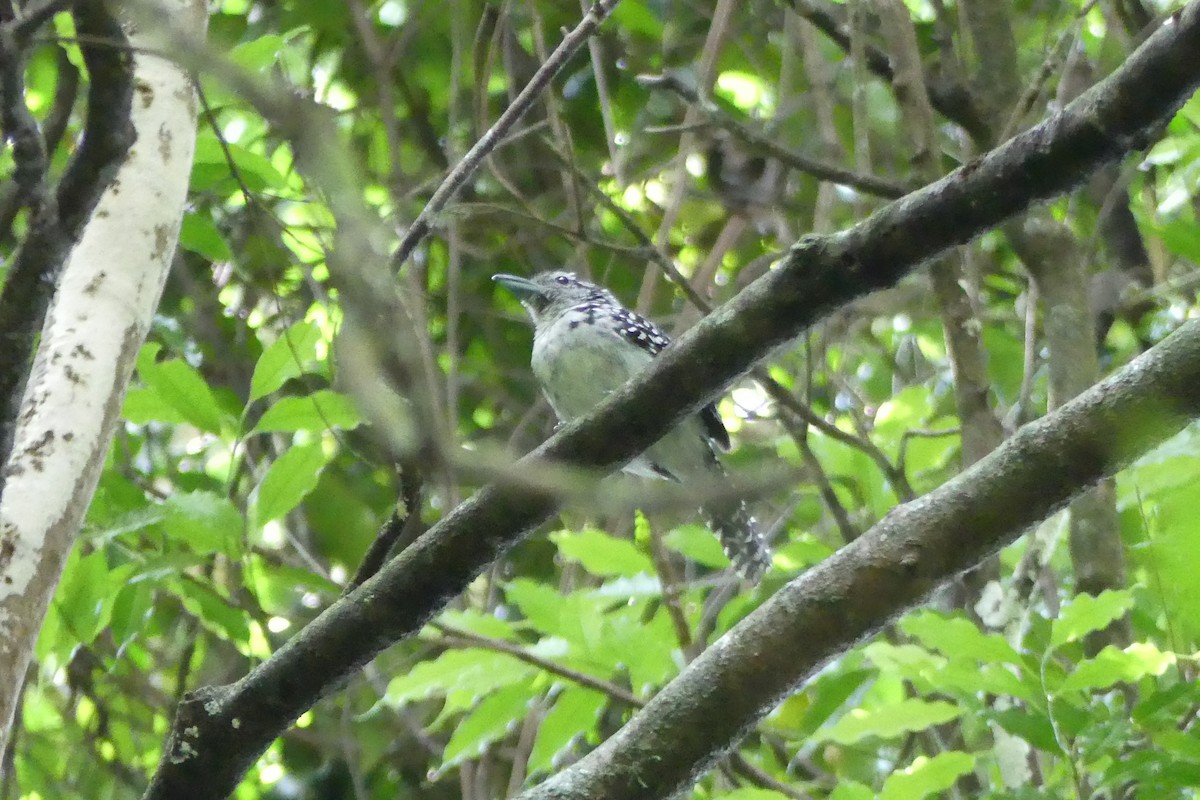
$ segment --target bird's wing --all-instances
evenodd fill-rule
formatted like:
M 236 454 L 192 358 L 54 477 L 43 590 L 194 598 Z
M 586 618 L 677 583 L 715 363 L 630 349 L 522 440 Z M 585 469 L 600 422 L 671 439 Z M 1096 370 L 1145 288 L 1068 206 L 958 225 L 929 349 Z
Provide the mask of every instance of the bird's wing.
M 614 314 L 616 323 L 614 327 L 618 335 L 642 349 L 650 355 L 655 356 L 670 344 L 670 338 L 654 323 L 637 313 L 621 307 Z M 730 446 L 729 435 L 720 418 L 715 403 L 710 403 L 700 410 L 699 416 L 708 438 L 722 450 L 728 450 Z

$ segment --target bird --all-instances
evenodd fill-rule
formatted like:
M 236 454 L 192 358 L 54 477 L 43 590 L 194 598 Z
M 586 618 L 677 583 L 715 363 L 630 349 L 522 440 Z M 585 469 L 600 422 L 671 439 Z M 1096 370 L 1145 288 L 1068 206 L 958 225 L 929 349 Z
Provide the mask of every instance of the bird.
M 527 277 L 501 273 L 491 279 L 519 299 L 535 328 L 530 368 L 558 419 L 564 424 L 587 413 L 605 397 L 618 389 L 671 344 L 668 336 L 651 321 L 622 305 L 611 291 L 566 271 L 547 271 Z M 705 482 L 707 487 L 726 475 L 716 451 L 730 449 L 730 437 L 713 403 L 678 423 L 671 431 L 622 469 L 631 474 L 679 482 Z M 702 511 L 738 574 L 752 581 L 758 581 L 771 565 L 771 554 L 746 501 L 730 492 L 712 492 L 699 503 Z

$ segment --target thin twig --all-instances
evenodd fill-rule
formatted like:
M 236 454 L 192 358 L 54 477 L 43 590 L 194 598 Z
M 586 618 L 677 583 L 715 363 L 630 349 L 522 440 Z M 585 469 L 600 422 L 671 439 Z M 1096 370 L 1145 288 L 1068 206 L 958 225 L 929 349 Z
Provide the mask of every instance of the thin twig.
M 651 535 L 651 552 L 653 565 L 662 587 L 662 601 L 672 625 L 681 651 L 689 659 L 695 656 L 692 652 L 694 641 L 680 599 L 680 581 L 671 558 L 659 537 Z
M 687 102 L 708 126 L 715 126 L 727 131 L 748 147 L 757 150 L 789 167 L 822 180 L 854 188 L 864 193 L 889 199 L 899 198 L 910 190 L 902 184 L 879 176 L 860 173 L 792 151 L 771 138 L 710 104 L 702 102 L 697 92 L 672 73 L 658 75 L 641 75 L 636 80 L 645 87 L 667 89 Z
M 620 0 L 597 0 L 573 31 L 567 34 L 509 106 L 469 150 L 446 177 L 410 226 L 391 259 L 392 270 L 397 271 L 406 262 L 422 239 L 431 231 L 433 220 L 477 171 L 484 160 L 508 132 L 529 110 L 539 95 L 612 11 Z
M 421 516 L 423 482 L 420 474 L 412 464 L 400 466 L 401 500 L 404 509 L 396 508 L 369 547 L 353 577 L 344 588 L 342 594 L 347 594 L 376 573 L 389 558 L 400 552 L 420 534 L 423 528 Z
M 623 189 L 627 184 L 622 161 L 616 140 L 617 134 L 605 67 L 606 63 L 601 40 L 593 36 L 588 43 L 601 114 L 601 118 L 604 126 L 611 167 L 618 186 Z M 586 11 L 587 0 L 580 0 L 581 9 Z
M 902 470 L 892 463 L 885 453 L 865 436 L 860 437 L 846 431 L 827 421 L 798 399 L 780 383 L 771 378 L 766 369 L 757 368 L 750 373 L 760 383 L 775 402 L 788 411 L 796 415 L 806 424 L 810 425 L 829 437 L 862 452 L 875 462 L 895 488 L 902 499 L 910 499 L 916 495 Z
M 1082 22 L 1096 4 L 1097 0 L 1090 0 L 1075 13 L 1075 19 L 1072 25 L 1067 26 L 1044 59 L 1038 73 L 1030 82 L 1021 96 L 1017 101 L 998 137 L 997 141 L 1004 141 L 1015 133 L 1025 115 L 1033 108 L 1050 78 L 1057 73 L 1071 46 L 1077 41 L 1081 31 Z
M 939 80 L 930 82 L 926 87 L 933 105 L 939 113 L 958 124 L 977 141 L 985 141 L 989 138 L 990 122 L 981 112 L 967 87 L 957 80 L 949 80 L 939 76 Z M 792 9 L 824 34 L 849 55 L 851 48 L 851 38 L 843 6 L 818 0 L 776 0 L 780 5 Z M 863 43 L 863 62 L 869 71 L 890 83 L 893 77 L 893 70 L 887 54 L 870 44 Z
M 768 773 L 750 762 L 739 753 L 732 753 L 728 759 L 728 763 L 734 772 L 761 788 L 770 789 L 794 800 L 811 800 L 812 796 L 778 780 Z
M 689 155 L 696 149 L 698 138 L 690 129 L 700 118 L 697 104 L 686 108 L 678 149 L 667 169 L 666 185 L 670 187 L 670 195 L 664 205 L 658 228 L 653 238 L 656 249 L 666 250 L 683 204 L 689 180 L 686 163 Z M 712 18 L 700 55 L 696 60 L 698 64 L 695 80 L 699 91 L 703 96 L 709 96 L 716 77 L 717 56 L 724 43 L 736 3 L 731 0 L 717 0 L 713 7 Z M 657 286 L 657 276 L 653 268 L 644 271 L 635 306 L 637 312 L 645 314 L 652 308 Z M 656 259 L 652 263 L 662 265 Z

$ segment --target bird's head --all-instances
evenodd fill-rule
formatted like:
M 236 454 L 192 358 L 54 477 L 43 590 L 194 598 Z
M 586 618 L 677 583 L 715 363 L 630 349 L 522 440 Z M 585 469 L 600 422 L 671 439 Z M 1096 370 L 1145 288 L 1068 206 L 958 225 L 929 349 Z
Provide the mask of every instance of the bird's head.
M 574 273 L 562 271 L 549 271 L 536 274 L 529 278 L 508 274 L 496 274 L 491 278 L 518 298 L 529 314 L 535 325 L 554 319 L 572 307 L 594 301 L 617 302 L 606 289 L 576 277 Z

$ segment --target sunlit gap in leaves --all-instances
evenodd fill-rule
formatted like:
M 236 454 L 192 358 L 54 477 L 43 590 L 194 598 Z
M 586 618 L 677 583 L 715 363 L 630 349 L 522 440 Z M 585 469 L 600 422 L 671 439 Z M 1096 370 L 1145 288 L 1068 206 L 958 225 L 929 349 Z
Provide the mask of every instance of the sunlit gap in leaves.
M 757 115 L 768 116 L 774 113 L 776 103 L 774 92 L 759 76 L 745 72 L 733 70 L 723 72 L 716 78 L 715 93 L 742 110 Z

